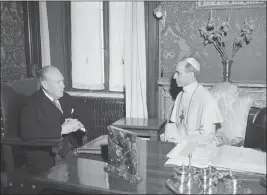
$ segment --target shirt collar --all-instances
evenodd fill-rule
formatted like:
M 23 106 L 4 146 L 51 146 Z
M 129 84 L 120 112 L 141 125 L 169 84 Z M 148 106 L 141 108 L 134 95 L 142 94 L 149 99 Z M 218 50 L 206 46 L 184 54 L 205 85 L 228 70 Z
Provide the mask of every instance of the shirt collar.
M 53 99 L 49 94 L 48 95 L 46 91 L 42 89 L 45 95 L 53 102 L 54 101 L 54 97 Z
M 184 87 L 183 86 L 183 91 L 188 92 L 193 92 L 196 88 L 198 84 L 197 80 L 196 82 L 195 80 L 194 82 Z

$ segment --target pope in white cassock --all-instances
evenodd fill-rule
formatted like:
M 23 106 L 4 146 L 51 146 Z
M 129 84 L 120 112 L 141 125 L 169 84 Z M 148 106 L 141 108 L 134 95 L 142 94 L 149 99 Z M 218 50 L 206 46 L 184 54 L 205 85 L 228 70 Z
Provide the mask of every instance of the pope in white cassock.
M 160 135 L 160 140 L 178 143 L 186 139 L 197 142 L 203 144 L 211 144 L 209 143 L 218 144 L 217 139 L 215 135 L 216 129 L 216 124 L 223 121 L 221 114 L 216 101 L 208 90 L 203 87 L 196 79 L 196 75 L 200 70 L 200 64 L 196 59 L 192 58 L 188 58 L 176 64 L 174 78 L 178 86 L 179 87 L 183 87 L 183 91 L 178 94 L 174 104 L 173 110 L 171 115 L 170 122 L 166 124 L 164 133 Z

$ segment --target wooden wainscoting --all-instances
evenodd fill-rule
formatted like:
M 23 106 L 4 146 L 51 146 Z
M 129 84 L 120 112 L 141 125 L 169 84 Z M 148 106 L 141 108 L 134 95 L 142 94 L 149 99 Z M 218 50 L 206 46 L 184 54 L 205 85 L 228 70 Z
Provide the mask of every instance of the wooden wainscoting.
M 75 103 L 77 107 L 81 113 L 82 114 L 81 119 L 81 121 L 84 125 L 87 130 L 87 133 L 88 141 L 90 141 L 98 137 L 107 133 L 107 126 L 110 125 L 117 120 L 125 116 L 125 103 L 124 99 L 120 98 L 116 98 L 84 97 L 80 97 L 74 96 Z

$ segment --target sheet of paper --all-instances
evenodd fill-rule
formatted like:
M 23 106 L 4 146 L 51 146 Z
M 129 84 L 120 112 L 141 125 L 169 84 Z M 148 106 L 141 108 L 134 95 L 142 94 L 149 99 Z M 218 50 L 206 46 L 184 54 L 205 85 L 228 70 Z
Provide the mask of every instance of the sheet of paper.
M 196 142 L 185 141 L 180 144 L 176 145 L 167 155 L 168 158 L 170 158 L 165 164 L 165 166 L 180 166 L 183 164 L 188 165 L 189 163 L 189 154 L 192 154 L 191 165 L 194 166 L 202 168 L 203 167 L 207 167 L 209 163 L 209 162 L 218 152 L 217 153 L 218 148 L 215 146 L 205 145 L 205 146 L 197 144 Z
M 219 148 L 215 147 L 209 147 L 197 146 L 193 152 L 192 155 L 192 159 L 205 159 L 212 160 L 212 159 L 214 155 L 215 154 L 217 153 L 217 149 Z
M 205 157 L 209 156 L 217 150 L 215 145 L 199 145 L 198 143 L 185 140 L 181 144 L 177 144 L 166 156 L 169 158 L 175 158 L 178 156 L 183 156 L 188 157 L 189 154 L 192 154 L 193 157 L 207 158 Z
M 180 152 L 188 145 L 188 141 L 186 140 L 184 140 L 184 141 L 176 145 L 166 156 L 169 158 L 174 158 L 178 156 L 180 156 Z
M 266 153 L 264 152 L 253 149 L 240 147 L 228 146 L 220 146 L 218 150 L 217 154 L 214 156 L 213 161 L 214 166 L 221 168 L 232 169 L 242 171 L 259 173 L 266 174 Z
M 101 153 L 101 146 L 106 145 L 108 145 L 108 137 L 107 135 L 103 135 L 87 143 L 83 146 L 77 149 L 77 152 L 80 153 L 92 153 L 90 152 L 94 153 L 98 151 Z
M 150 140 L 150 138 L 140 137 L 138 137 L 142 140 Z
M 180 154 L 177 154 L 177 155 L 185 157 L 188 157 L 190 153 L 191 155 L 195 150 L 197 148 L 197 144 L 192 142 L 188 142 L 182 150 L 181 148 Z
M 204 146 L 191 142 L 185 141 L 180 144 L 176 145 L 167 155 L 168 158 L 170 158 L 165 164 L 165 166 L 180 166 L 183 164 L 188 165 L 189 161 L 188 155 L 191 153 L 192 155 L 192 166 L 200 167 L 207 167 L 211 160 L 213 165 L 214 166 L 220 169 L 230 169 L 243 172 L 252 172 L 257 173 L 266 174 L 266 152 L 258 151 L 254 149 L 239 147 L 230 146 L 224 145 L 226 146 L 217 147 L 209 145 Z
M 189 161 L 188 157 L 181 157 L 180 155 L 180 157 L 168 159 L 165 163 L 164 166 L 167 167 L 182 166 L 183 164 L 188 167 Z M 191 162 L 191 165 L 197 167 L 201 168 L 208 167 L 208 164 L 209 160 L 207 159 L 200 159 L 196 160 L 192 160 Z

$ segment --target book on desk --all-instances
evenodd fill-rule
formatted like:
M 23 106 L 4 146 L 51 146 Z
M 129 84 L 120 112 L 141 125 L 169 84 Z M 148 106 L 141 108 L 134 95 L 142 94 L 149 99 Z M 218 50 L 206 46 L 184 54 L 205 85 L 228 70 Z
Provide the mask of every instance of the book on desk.
M 77 149 L 77 153 L 80 154 L 98 154 L 100 155 L 102 151 L 102 147 L 108 145 L 108 135 L 102 135 L 87 143 L 81 147 Z M 149 138 L 145 137 L 137 137 L 141 140 L 150 140 Z M 126 131 L 128 130 L 123 130 Z
M 89 142 L 83 146 L 77 149 L 77 153 L 80 154 L 101 154 L 102 148 L 102 146 L 108 145 L 108 135 L 101 135 L 101 136 Z

